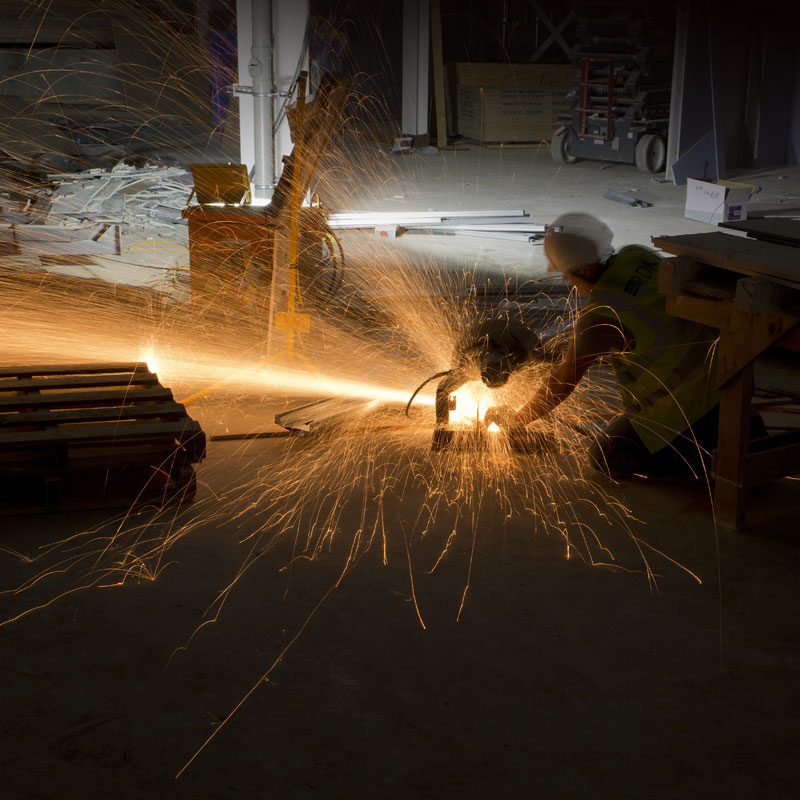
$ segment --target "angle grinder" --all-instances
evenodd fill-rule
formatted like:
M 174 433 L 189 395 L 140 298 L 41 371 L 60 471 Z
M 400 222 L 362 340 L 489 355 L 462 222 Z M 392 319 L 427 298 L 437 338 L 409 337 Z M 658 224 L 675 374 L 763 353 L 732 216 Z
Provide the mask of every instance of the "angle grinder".
M 469 327 L 453 353 L 451 369 L 431 375 L 413 393 L 406 408 L 407 413 L 415 397 L 424 386 L 438 378 L 435 401 L 435 423 L 431 449 L 438 451 L 454 447 L 474 449 L 487 443 L 487 426 L 480 418 L 476 418 L 473 425 L 464 430 L 456 430 L 450 423 L 450 412 L 456 409 L 458 401 L 456 393 L 464 384 L 479 379 L 487 388 L 496 389 L 505 385 L 512 374 L 526 364 L 536 361 L 552 360 L 558 351 L 554 343 L 561 330 L 548 329 L 536 331 L 503 315 L 498 314 L 488 319 L 481 320 Z

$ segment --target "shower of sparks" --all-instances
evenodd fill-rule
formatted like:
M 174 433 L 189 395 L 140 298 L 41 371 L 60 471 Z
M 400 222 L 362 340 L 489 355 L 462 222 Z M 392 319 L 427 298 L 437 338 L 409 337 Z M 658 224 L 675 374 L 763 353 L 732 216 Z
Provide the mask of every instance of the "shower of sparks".
M 339 582 L 367 552 L 377 548 L 385 565 L 391 557 L 407 560 L 410 598 L 421 625 L 425 626 L 425 609 L 415 590 L 415 575 L 439 571 L 455 551 L 467 554 L 457 615 L 466 609 L 477 542 L 500 545 L 510 527 L 528 537 L 560 537 L 566 557 L 626 570 L 615 551 L 624 545 L 639 555 L 639 568 L 653 584 L 656 577 L 648 559 L 658 552 L 642 541 L 633 515 L 615 495 L 613 484 L 586 469 L 586 437 L 576 431 L 617 413 L 612 392 L 600 373 L 586 377 L 570 401 L 532 427 L 538 446 L 523 454 L 514 450 L 505 433 L 492 424 L 483 445 L 431 452 L 434 383 L 416 399 L 408 418 L 401 413 L 413 389 L 429 376 L 447 368 L 469 321 L 487 312 L 476 303 L 474 285 L 481 282 L 479 262 L 459 273 L 371 239 L 365 234 L 348 233 L 343 241 L 348 254 L 344 286 L 332 297 L 325 284 L 303 286 L 304 312 L 311 315 L 311 331 L 299 338 L 299 359 L 288 364 L 269 353 L 265 299 L 231 291 L 219 297 L 211 314 L 192 315 L 187 296 L 51 273 L 35 259 L 0 254 L 2 363 L 9 364 L 143 360 L 193 413 L 221 395 L 227 405 L 284 404 L 333 396 L 378 401 L 378 410 L 353 415 L 327 434 L 269 442 L 268 460 L 248 442 L 240 451 L 249 468 L 232 468 L 206 486 L 201 466 L 199 497 L 192 506 L 130 511 L 115 522 L 48 545 L 30 559 L 34 575 L 8 593 L 23 597 L 53 587 L 46 601 L 27 603 L 3 624 L 74 592 L 160 576 L 170 562 L 171 550 L 202 526 L 235 526 L 244 549 L 239 570 L 224 579 L 202 626 L 217 619 L 240 578 L 264 562 L 289 574 L 300 560 L 332 559 L 338 564 Z M 349 128 L 335 151 L 325 157 L 316 188 L 320 195 L 342 208 L 353 207 L 377 187 L 391 190 L 395 166 L 384 152 Z M 451 421 L 466 428 L 479 424 L 490 405 L 523 406 L 549 367 L 532 363 L 495 392 L 476 379 L 459 390 Z M 164 78 L 163 93 L 193 103 L 191 68 L 178 80 Z M 161 252 L 166 263 L 153 268 L 153 286 L 163 281 L 164 268 L 175 264 L 176 250 L 168 245 Z M 118 269 L 138 265 L 136 244 L 112 260 Z M 172 56 L 183 40 L 155 27 L 152 41 L 169 41 Z M 187 45 L 180 55 L 191 65 L 201 57 Z M 142 85 L 152 94 L 154 76 L 143 69 Z M 561 322 L 575 310 L 570 306 L 552 313 Z M 59 102 L 51 87 L 40 102 Z M 282 654 L 253 688 L 263 681 L 282 658 Z M 110 116 L 121 110 L 108 98 Z M 411 163 L 405 182 L 415 180 Z M 266 412 L 257 424 L 272 423 Z
M 451 425 L 464 426 L 471 426 L 482 421 L 488 408 L 496 404 L 496 394 L 477 379 L 460 387 L 455 397 L 455 407 L 449 411 L 449 421 Z

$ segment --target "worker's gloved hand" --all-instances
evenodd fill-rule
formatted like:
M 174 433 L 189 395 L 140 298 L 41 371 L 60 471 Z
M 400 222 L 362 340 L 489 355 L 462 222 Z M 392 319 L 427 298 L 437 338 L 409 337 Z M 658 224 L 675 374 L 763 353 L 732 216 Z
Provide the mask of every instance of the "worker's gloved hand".
M 496 406 L 488 409 L 484 417 L 484 421 L 487 426 L 493 423 L 502 429 L 509 432 L 522 430 L 522 426 L 517 418 L 517 412 L 509 406 Z

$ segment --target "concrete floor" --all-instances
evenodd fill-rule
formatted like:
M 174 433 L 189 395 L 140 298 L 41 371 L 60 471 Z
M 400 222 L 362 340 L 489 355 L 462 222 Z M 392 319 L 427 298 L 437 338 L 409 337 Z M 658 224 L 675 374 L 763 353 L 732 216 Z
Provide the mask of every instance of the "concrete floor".
M 207 607 L 240 569 L 268 512 L 261 495 L 273 490 L 286 464 L 302 463 L 302 442 L 273 439 L 248 443 L 213 442 L 199 471 L 199 501 L 170 526 L 187 534 L 170 550 L 158 578 L 72 593 L 0 630 L 3 643 L 0 766 L 4 798 L 466 798 L 505 797 L 795 798 L 800 624 L 796 612 L 799 504 L 796 478 L 766 486 L 748 533 L 716 531 L 707 490 L 701 483 L 603 483 L 606 503 L 591 507 L 592 493 L 568 535 L 579 542 L 585 522 L 614 555 L 613 566 L 589 565 L 576 548 L 568 559 L 564 536 L 523 514 L 503 521 L 502 502 L 490 495 L 434 572 L 429 572 L 452 532 L 453 517 L 443 512 L 425 537 L 407 536 L 428 497 L 411 481 L 385 506 L 386 560 L 378 542 L 357 561 L 334 590 L 365 509 L 374 512 L 375 492 L 357 481 L 330 547 L 285 571 L 294 539 L 285 535 L 239 580 L 216 624 L 202 627 L 185 650 Z M 432 156 L 358 156 L 352 187 L 338 181 L 340 208 L 525 208 L 543 222 L 571 208 L 596 213 L 611 225 L 620 244 L 706 228 L 682 217 L 683 190 L 651 181 L 631 167 L 583 163 L 558 170 L 544 151 L 471 149 Z M 400 247 L 407 265 L 428 261 L 443 270 L 528 280 L 543 276 L 542 251 L 528 245 L 411 236 L 381 242 L 359 234 L 345 237 L 355 266 Z M 16 557 L 104 523 L 109 514 L 89 512 L 6 518 L 0 526 L 0 589 L 13 589 L 37 569 Z M 233 399 L 218 395 L 192 409 L 210 432 L 265 424 L 287 398 Z M 762 185 L 750 211 L 798 215 L 800 168 L 788 168 L 740 178 Z M 0 594 L 0 616 L 5 619 L 69 591 L 88 574 L 77 566 L 21 595 Z M 395 464 L 420 459 L 419 474 L 427 475 L 427 441 L 389 438 L 383 452 Z M 601 198 L 604 189 L 636 190 L 653 208 L 629 208 Z M 246 701 L 177 781 L 174 776 L 246 695 Z M 619 504 L 630 510 L 630 534 L 612 512 Z M 125 520 L 123 532 L 150 521 L 145 513 Z M 317 506 L 326 488 L 319 484 L 308 499 Z M 289 645 L 267 680 L 248 694 Z M 382 164 L 381 181 L 363 183 Z M 164 529 L 154 522 L 142 530 L 157 535 Z M 642 551 L 658 582 L 648 580 Z M 520 468 L 542 468 L 532 456 Z
M 577 210 L 595 215 L 612 227 L 616 249 L 631 243 L 651 245 L 651 237 L 711 231 L 711 226 L 684 217 L 686 189 L 663 181 L 663 175 L 653 177 L 639 172 L 634 166 L 584 161 L 560 167 L 551 160 L 547 147 L 492 149 L 476 147 L 444 151 L 437 155 L 393 155 L 385 151 L 364 150 L 353 143 L 349 159 L 356 167 L 346 174 L 335 168 L 326 173 L 333 177 L 322 195 L 336 209 L 403 211 L 525 209 L 534 222 L 549 223 L 560 214 Z M 508 275 L 521 281 L 546 278 L 544 255 L 540 246 L 461 237 L 405 236 L 371 246 L 401 249 L 411 265 L 432 261 L 452 271 L 461 269 L 495 276 Z M 730 179 L 758 186 L 759 191 L 752 196 L 749 208 L 751 216 L 800 217 L 800 167 L 784 167 L 731 174 Z M 602 197 L 607 189 L 628 193 L 652 204 L 650 208 L 630 207 Z

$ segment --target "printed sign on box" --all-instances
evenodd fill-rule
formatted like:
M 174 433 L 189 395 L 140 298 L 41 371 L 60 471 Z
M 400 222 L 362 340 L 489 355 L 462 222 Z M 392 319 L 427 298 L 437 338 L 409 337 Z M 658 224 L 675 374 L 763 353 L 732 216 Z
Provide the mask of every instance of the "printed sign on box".
M 722 180 L 712 181 L 688 178 L 687 183 L 685 217 L 709 224 L 715 225 L 722 222 L 747 220 L 747 205 L 753 189 L 752 185 Z

